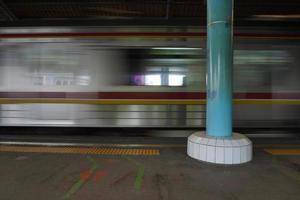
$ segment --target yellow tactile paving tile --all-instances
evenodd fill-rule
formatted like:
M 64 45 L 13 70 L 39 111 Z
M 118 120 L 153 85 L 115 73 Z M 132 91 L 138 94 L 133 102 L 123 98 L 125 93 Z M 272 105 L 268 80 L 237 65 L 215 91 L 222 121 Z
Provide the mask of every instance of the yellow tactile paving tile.
M 273 155 L 300 155 L 300 149 L 264 149 L 264 151 L 269 153 Z
M 160 155 L 160 150 L 156 149 L 133 149 L 111 148 L 92 148 L 70 147 L 44 147 L 12 146 L 0 146 L 0 152 L 18 152 L 39 153 L 47 153 L 68 154 L 89 154 L 110 155 L 144 155 L 148 156 L 151 155 Z

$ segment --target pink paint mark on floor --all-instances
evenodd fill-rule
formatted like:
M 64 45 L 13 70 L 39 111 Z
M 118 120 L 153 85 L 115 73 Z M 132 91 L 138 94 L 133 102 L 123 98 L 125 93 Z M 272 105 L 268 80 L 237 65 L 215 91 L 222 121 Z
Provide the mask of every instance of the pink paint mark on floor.
M 96 171 L 94 174 L 93 181 L 97 182 L 98 181 L 103 177 L 106 176 L 107 172 L 106 174 L 106 171 L 100 170 Z

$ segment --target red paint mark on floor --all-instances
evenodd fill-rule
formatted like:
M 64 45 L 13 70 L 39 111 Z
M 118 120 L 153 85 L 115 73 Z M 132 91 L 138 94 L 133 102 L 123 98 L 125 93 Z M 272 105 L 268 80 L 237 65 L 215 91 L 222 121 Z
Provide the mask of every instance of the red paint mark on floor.
M 98 181 L 104 176 L 106 176 L 107 173 L 105 171 L 101 170 L 97 171 L 96 171 L 93 178 L 93 181 L 97 182 Z
M 81 180 L 85 181 L 89 178 L 90 174 L 91 173 L 87 170 L 85 170 L 81 172 L 80 176 Z

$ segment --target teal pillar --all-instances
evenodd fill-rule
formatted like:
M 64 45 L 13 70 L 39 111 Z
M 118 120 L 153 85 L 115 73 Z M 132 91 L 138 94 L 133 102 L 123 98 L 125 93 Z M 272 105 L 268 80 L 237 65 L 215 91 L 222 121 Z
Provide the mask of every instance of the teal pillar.
M 230 137 L 232 134 L 232 89 L 233 55 L 233 49 L 232 44 L 233 36 L 232 32 L 233 22 L 233 0 L 207 0 L 207 49 L 208 47 L 207 56 L 207 103 L 206 107 L 207 111 L 206 122 L 206 132 L 208 136 L 221 137 Z

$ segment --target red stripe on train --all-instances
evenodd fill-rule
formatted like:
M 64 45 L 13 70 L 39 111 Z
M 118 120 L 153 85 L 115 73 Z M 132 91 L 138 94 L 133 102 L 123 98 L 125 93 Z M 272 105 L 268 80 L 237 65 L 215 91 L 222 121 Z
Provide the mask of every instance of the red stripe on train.
M 77 99 L 206 99 L 206 93 L 200 92 L 0 92 L 0 98 L 54 98 Z M 300 99 L 300 93 L 245 93 L 239 92 L 233 94 L 233 98 L 238 99 Z
M 35 38 L 62 37 L 206 37 L 206 32 L 45 32 L 43 33 L 0 33 L 0 38 Z M 297 33 L 283 33 L 285 34 L 279 33 L 234 33 L 234 36 L 241 37 L 259 37 L 266 38 L 264 37 L 277 38 L 300 38 L 300 35 Z

